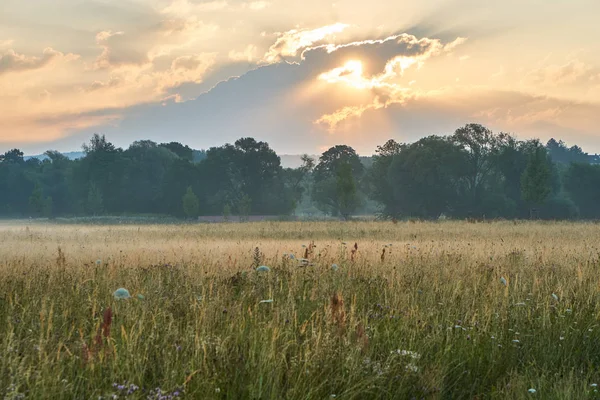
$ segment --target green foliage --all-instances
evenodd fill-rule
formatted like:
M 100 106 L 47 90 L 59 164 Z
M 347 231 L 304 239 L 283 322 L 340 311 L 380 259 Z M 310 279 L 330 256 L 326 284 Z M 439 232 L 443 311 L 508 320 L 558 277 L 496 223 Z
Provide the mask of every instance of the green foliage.
M 600 165 L 594 165 L 579 163 L 572 163 L 565 172 L 564 181 L 565 188 L 573 200 L 579 211 L 581 217 L 592 219 L 600 219 Z
M 193 190 L 191 186 L 187 188 L 186 192 L 182 198 L 183 210 L 185 214 L 188 218 L 194 218 L 198 217 L 199 213 L 199 206 L 200 208 L 199 200 L 195 193 L 194 194 Z
M 356 209 L 359 204 L 359 199 L 357 195 L 357 191 L 355 179 L 352 172 L 352 166 L 348 163 L 339 165 L 337 169 L 336 190 L 336 194 L 339 212 L 344 219 L 348 219 L 353 211 Z
M 448 136 L 430 136 L 413 143 L 397 143 L 393 139 L 378 147 L 375 155 L 360 157 L 350 146 L 334 145 L 320 156 L 317 165 L 309 155 L 302 156 L 299 168 L 283 168 L 279 157 L 266 143 L 247 138 L 207 150 L 196 150 L 177 142 L 158 144 L 149 140 L 136 141 L 125 150 L 116 147 L 102 135 L 95 134 L 83 147 L 85 157 L 73 161 L 56 151 L 46 151 L 44 160 L 25 159 L 21 150 L 13 149 L 0 155 L 0 216 L 20 217 L 39 216 L 69 217 L 91 215 L 167 215 L 180 218 L 186 216 L 182 206 L 182 195 L 191 186 L 203 215 L 223 215 L 227 203 L 234 213 L 251 198 L 251 208 L 241 207 L 243 214 L 322 217 L 323 213 L 335 217 L 378 213 L 393 218 L 438 218 L 441 214 L 453 218 L 528 218 L 532 205 L 537 208 L 542 218 L 571 218 L 579 215 L 583 218 L 599 218 L 596 170 L 590 163 L 600 161 L 598 157 L 587 154 L 578 146 L 567 147 L 562 141 L 551 140 L 545 145 L 548 155 L 544 161 L 541 153 L 544 148 L 537 140 L 520 141 L 506 133 L 495 133 L 479 124 L 467 124 Z
M 53 201 L 52 197 L 49 196 L 44 199 L 42 215 L 47 218 L 52 218 L 53 216 Z
M 231 207 L 228 203 L 224 205 L 223 210 L 223 215 L 224 219 L 226 222 L 230 220 L 231 214 Z
M 103 199 L 102 192 L 94 183 L 90 184 L 87 199 L 87 209 L 90 214 L 95 216 L 101 214 L 104 208 L 103 203 Z
M 545 148 L 537 146 L 531 153 L 526 167 L 521 179 L 522 195 L 524 200 L 534 206 L 538 206 L 542 205 L 551 193 L 551 172 L 547 160 L 547 154 Z
M 29 199 L 29 204 L 30 212 L 35 216 L 39 216 L 43 214 L 44 208 L 44 204 L 43 191 L 40 185 L 36 184 L 32 193 Z
M 237 205 L 238 212 L 239 216 L 242 221 L 248 220 L 249 215 L 251 214 L 252 204 L 252 199 L 246 194 L 244 194 L 239 201 Z
M 312 198 L 318 208 L 324 212 L 334 216 L 340 216 L 347 218 L 352 211 L 360 204 L 361 193 L 358 192 L 358 187 L 361 179 L 364 174 L 364 167 L 354 149 L 348 146 L 339 145 L 331 148 L 322 154 L 317 165 L 314 169 L 313 175 L 314 183 Z

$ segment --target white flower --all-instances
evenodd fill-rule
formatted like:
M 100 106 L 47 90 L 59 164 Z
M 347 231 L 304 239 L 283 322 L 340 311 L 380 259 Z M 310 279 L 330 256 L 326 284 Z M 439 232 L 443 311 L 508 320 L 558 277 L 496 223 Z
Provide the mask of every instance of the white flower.
M 503 277 L 500 278 L 500 283 L 504 285 L 505 286 L 507 286 L 507 280 Z
M 535 390 L 537 389 L 531 388 L 528 390 L 529 393 L 534 394 L 538 391 Z
M 559 301 L 559 297 L 554 293 L 552 293 L 552 296 L 555 301 Z
M 419 353 L 411 351 L 405 350 L 396 350 L 396 353 L 399 355 L 404 356 L 408 356 L 412 358 L 413 359 L 420 359 L 421 357 L 421 355 Z
M 415 365 L 411 363 L 409 363 L 405 368 L 407 371 L 415 373 L 419 371 L 419 368 Z

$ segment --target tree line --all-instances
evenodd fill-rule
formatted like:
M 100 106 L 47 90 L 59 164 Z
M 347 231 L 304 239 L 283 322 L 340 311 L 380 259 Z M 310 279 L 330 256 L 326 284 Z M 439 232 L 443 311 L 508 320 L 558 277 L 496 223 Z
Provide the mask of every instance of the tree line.
M 519 140 L 510 134 L 493 132 L 480 124 L 469 124 L 446 136 L 429 136 L 412 143 L 401 143 L 391 140 L 378 147 L 373 157 L 360 157 L 350 146 L 338 145 L 327 150 L 316 160 L 306 155 L 302 156 L 302 165 L 297 168 L 283 168 L 279 156 L 265 143 L 248 137 L 200 152 L 178 142 L 160 144 L 147 140 L 135 142 L 125 150 L 117 147 L 96 133 L 83 148 L 84 156 L 73 161 L 56 151 L 47 151 L 43 160 L 36 158 L 25 159 L 22 151 L 14 149 L 0 155 L 0 215 L 7 217 L 38 217 L 120 215 L 166 215 L 191 218 L 203 215 L 243 216 L 256 215 L 290 215 L 309 206 L 329 215 L 344 218 L 366 210 L 388 218 L 495 218 L 600 219 L 600 157 L 586 153 L 578 146 L 567 147 L 564 142 L 551 139 L 545 146 L 538 140 Z

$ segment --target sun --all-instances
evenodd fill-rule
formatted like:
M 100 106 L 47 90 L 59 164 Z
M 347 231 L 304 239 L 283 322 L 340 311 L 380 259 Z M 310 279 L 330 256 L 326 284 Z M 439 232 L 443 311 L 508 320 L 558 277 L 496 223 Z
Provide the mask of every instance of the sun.
M 349 60 L 342 66 L 321 74 L 317 79 L 332 83 L 343 83 L 349 86 L 359 89 L 363 89 L 368 88 L 368 82 L 363 75 L 363 63 L 359 60 Z

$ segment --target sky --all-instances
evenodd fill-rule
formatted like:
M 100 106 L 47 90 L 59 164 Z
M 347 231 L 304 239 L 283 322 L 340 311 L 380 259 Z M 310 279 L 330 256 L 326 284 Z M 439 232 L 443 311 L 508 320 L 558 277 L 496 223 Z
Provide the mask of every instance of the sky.
M 178 141 L 198 149 L 221 145 L 248 135 L 267 142 L 280 154 L 319 153 L 336 144 L 350 144 L 361 154 L 370 154 L 388 139 L 407 143 L 432 134 L 450 134 L 459 127 L 472 122 L 481 123 L 498 132 L 512 133 L 521 139 L 538 138 L 545 142 L 552 137 L 582 146 L 586 152 L 600 152 L 600 28 L 600 3 L 596 0 L 505 0 L 500 2 L 475 0 L 380 0 L 376 1 L 338 0 L 0 0 L 0 153 L 16 146 L 31 155 L 47 150 L 78 151 L 93 133 L 105 134 L 116 145 L 126 147 L 135 140 Z

